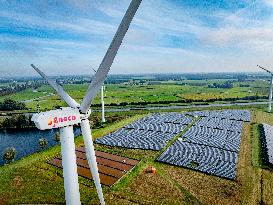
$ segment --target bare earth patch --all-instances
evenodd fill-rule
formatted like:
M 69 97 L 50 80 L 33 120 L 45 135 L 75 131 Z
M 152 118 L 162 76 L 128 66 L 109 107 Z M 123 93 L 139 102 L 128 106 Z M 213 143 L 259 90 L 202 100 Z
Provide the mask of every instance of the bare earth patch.
M 21 176 L 17 176 L 13 178 L 15 179 L 12 180 L 12 184 L 11 185 L 15 188 L 17 189 L 21 187 L 22 185 L 23 180 Z

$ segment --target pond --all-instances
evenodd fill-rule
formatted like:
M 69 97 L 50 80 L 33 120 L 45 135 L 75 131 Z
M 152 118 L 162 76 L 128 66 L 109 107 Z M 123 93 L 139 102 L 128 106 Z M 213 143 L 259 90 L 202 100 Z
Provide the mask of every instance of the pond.
M 26 130 L 6 130 L 8 131 L 1 130 L 0 133 L 0 165 L 2 165 L 6 162 L 3 159 L 3 155 L 6 149 L 10 147 L 14 147 L 16 150 L 16 155 L 15 160 L 17 160 L 27 155 L 34 153 L 38 151 L 42 151 L 39 145 L 39 139 L 43 137 L 43 138 L 47 139 L 48 143 L 47 148 L 55 145 L 59 143 L 54 140 L 55 133 L 59 131 L 59 129 L 55 129 L 42 131 L 35 128 L 32 129 Z M 75 128 L 74 126 L 74 132 L 75 136 L 80 136 L 81 132 L 80 128 Z

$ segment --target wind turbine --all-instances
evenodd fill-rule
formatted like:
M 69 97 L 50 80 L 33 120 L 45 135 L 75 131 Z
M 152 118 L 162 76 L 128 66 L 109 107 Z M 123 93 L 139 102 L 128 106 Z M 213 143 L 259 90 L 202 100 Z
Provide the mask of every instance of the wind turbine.
M 92 81 L 89 86 L 81 105 L 79 104 L 66 93 L 62 87 L 53 80 L 47 77 L 45 74 L 32 64 L 31 65 L 55 90 L 57 93 L 69 106 L 64 108 L 41 113 L 34 114 L 32 119 L 39 130 L 43 130 L 55 128 L 60 128 L 62 161 L 66 203 L 69 205 L 80 205 L 80 197 L 78 179 L 73 129 L 73 125 L 80 124 L 84 141 L 88 162 L 96 187 L 98 196 L 101 204 L 105 204 L 98 171 L 94 147 L 93 144 L 90 126 L 88 118 L 91 113 L 90 105 L 105 80 L 119 48 L 132 20 L 142 0 L 132 0 L 122 20 L 110 45 Z
M 271 112 L 272 106 L 272 91 L 273 77 L 273 73 L 270 71 L 258 65 L 257 66 L 265 71 L 271 75 L 270 85 L 269 96 L 268 111 L 269 112 Z
M 104 94 L 105 88 L 104 83 L 101 87 L 101 99 L 102 111 L 101 116 L 102 114 L 102 123 L 105 123 L 106 122 L 105 118 L 105 114 L 104 101 Z M 92 68 L 95 73 L 98 72 L 96 70 Z

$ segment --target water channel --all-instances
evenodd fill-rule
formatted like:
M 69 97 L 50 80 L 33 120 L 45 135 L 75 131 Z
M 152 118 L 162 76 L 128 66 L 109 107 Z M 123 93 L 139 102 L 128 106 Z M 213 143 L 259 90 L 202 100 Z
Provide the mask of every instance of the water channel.
M 15 160 L 17 160 L 25 156 L 42 150 L 40 147 L 39 143 L 39 139 L 43 137 L 43 138 L 47 139 L 48 143 L 47 148 L 55 145 L 59 143 L 54 140 L 55 138 L 55 134 L 60 130 L 56 129 L 55 129 L 43 131 L 33 128 L 34 129 L 20 130 L 15 129 L 13 130 L 1 130 L 0 133 L 0 165 L 2 165 L 6 162 L 3 159 L 3 155 L 6 149 L 12 147 L 16 148 L 16 155 Z M 74 132 L 75 136 L 79 136 L 81 133 L 80 128 L 74 128 Z

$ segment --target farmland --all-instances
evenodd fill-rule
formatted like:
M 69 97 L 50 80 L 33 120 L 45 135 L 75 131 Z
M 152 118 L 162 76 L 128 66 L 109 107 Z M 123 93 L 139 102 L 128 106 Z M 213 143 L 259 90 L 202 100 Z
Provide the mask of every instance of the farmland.
M 105 99 L 105 105 L 109 107 L 118 106 L 134 106 L 157 105 L 171 104 L 174 105 L 180 105 L 192 103 L 225 102 L 249 100 L 254 99 L 252 100 L 266 99 L 268 94 L 268 82 L 261 80 L 242 82 L 234 82 L 232 88 L 210 88 L 209 85 L 216 83 L 222 83 L 226 80 L 195 80 L 173 81 L 156 81 L 149 84 L 132 84 L 128 83 L 110 84 L 106 84 Z M 28 108 L 32 110 L 36 110 L 38 104 L 41 108 L 41 110 L 52 109 L 61 106 L 65 106 L 65 103 L 57 96 L 51 94 L 55 92 L 47 85 L 43 85 L 36 90 L 29 89 L 9 95 L 1 96 L 0 101 L 2 101 L 6 98 L 10 98 L 19 101 L 25 101 Z M 83 97 L 89 84 L 85 83 L 83 84 L 64 84 L 65 90 L 75 99 L 79 102 Z M 93 107 L 98 107 L 100 103 L 99 95 L 93 102 Z

